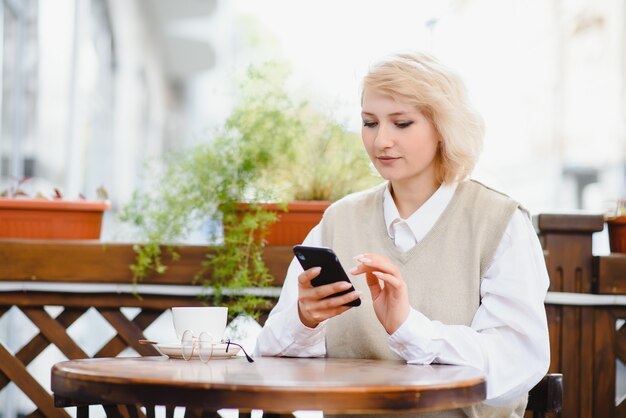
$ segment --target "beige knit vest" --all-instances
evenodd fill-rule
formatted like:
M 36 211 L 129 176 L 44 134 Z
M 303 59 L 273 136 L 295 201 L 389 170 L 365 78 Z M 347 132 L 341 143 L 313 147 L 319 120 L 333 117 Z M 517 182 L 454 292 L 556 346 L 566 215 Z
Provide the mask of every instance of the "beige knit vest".
M 400 268 L 408 289 L 410 305 L 431 319 L 440 321 L 445 324 L 470 325 L 480 303 L 480 279 L 489 266 L 510 219 L 519 205 L 508 197 L 474 181 L 464 181 L 459 184 L 453 197 L 433 227 L 422 240 L 407 252 L 400 252 L 387 234 L 383 212 L 384 184 L 367 191 L 348 196 L 330 206 L 322 219 L 322 241 L 324 246 L 333 248 L 346 271 L 355 266 L 354 255 L 370 252 L 386 255 Z M 387 346 L 388 335 L 375 316 L 370 293 L 363 276 L 351 278 L 354 286 L 362 292 L 362 305 L 328 321 L 326 335 L 327 357 L 357 358 L 400 359 Z M 393 417 L 522 417 L 526 403 L 526 396 L 507 407 L 491 407 L 482 403 L 473 407 L 425 414 L 397 414 Z

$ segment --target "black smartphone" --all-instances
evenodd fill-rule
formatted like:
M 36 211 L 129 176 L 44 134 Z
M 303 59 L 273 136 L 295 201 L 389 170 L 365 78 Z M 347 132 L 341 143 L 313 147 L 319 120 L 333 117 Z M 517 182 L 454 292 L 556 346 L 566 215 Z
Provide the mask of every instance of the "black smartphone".
M 321 271 L 319 275 L 310 282 L 315 287 L 340 281 L 345 281 L 351 283 L 346 273 L 333 250 L 328 248 L 312 247 L 297 245 L 293 247 L 294 254 L 305 271 L 314 267 L 321 267 Z M 345 291 L 338 292 L 327 297 L 334 297 L 346 294 L 355 290 L 353 286 Z M 360 306 L 361 302 L 360 298 L 344 304 L 346 306 Z

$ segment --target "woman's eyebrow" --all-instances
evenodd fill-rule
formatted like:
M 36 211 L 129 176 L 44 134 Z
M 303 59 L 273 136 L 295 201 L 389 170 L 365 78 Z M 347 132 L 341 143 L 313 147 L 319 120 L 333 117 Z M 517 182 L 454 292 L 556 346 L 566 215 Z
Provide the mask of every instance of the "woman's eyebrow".
M 406 115 L 407 113 L 408 112 L 400 111 L 398 112 L 394 112 L 387 115 L 388 116 L 397 116 Z M 371 116 L 375 116 L 375 114 L 370 112 L 362 111 L 361 114 L 364 115 Z

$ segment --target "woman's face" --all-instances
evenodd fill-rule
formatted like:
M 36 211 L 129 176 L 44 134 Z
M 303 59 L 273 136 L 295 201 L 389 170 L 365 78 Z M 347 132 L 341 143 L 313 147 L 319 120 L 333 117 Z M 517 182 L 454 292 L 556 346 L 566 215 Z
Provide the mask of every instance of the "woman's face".
M 436 166 L 435 161 L 439 142 L 437 132 L 433 125 L 417 108 L 410 104 L 402 101 L 397 101 L 389 96 L 373 91 L 366 90 L 363 95 L 362 104 L 362 139 L 369 156 L 380 175 L 393 183 L 435 183 Z

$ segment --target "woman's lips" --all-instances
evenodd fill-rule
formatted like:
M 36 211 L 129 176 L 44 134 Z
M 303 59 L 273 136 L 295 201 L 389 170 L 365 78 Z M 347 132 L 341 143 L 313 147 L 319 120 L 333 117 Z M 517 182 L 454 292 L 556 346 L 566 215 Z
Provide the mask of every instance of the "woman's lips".
M 378 156 L 377 158 L 379 161 L 380 162 L 384 164 L 391 164 L 396 161 L 400 159 L 400 157 L 384 156 Z

